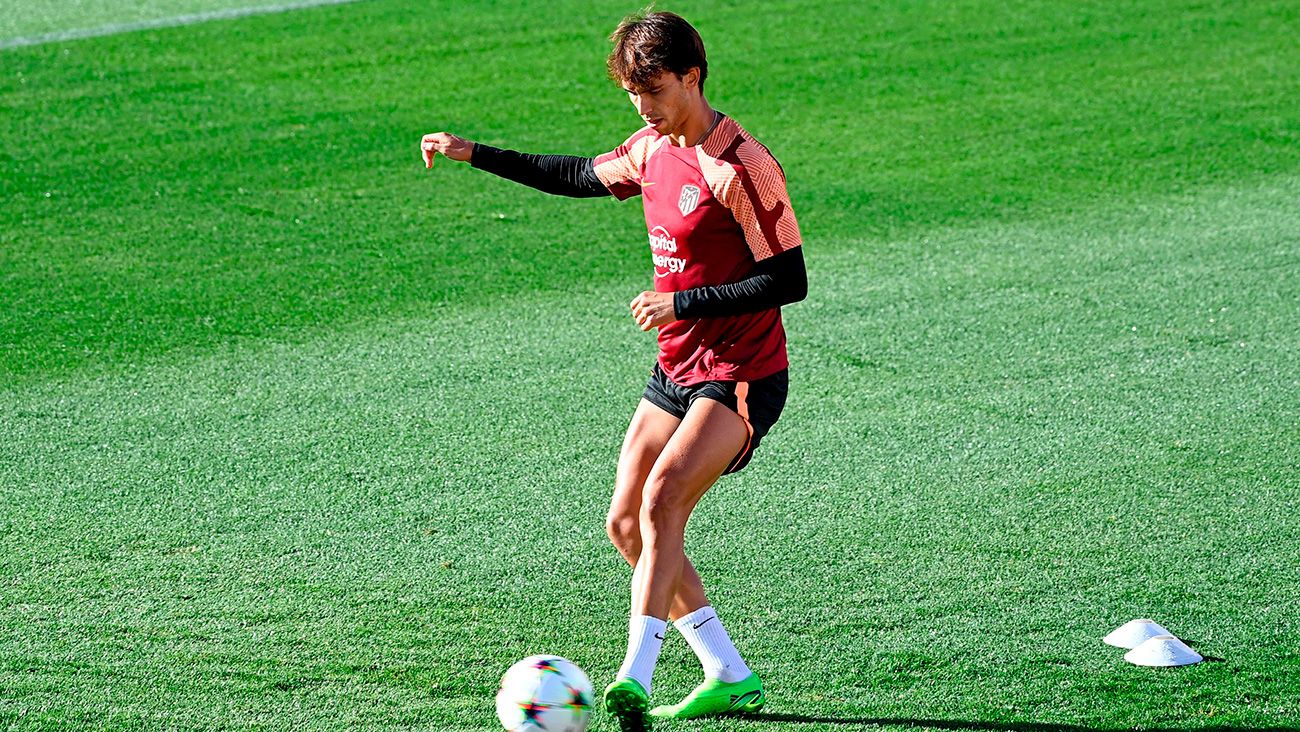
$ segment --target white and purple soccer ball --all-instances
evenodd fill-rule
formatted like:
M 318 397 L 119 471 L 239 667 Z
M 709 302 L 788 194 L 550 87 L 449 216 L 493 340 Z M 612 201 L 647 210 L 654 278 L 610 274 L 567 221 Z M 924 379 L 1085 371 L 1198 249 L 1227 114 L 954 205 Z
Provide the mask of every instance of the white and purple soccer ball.
M 586 732 L 593 701 L 594 690 L 586 674 L 576 665 L 562 657 L 547 655 L 535 655 L 523 659 L 511 666 L 503 676 L 496 700 L 497 716 L 508 732 Z

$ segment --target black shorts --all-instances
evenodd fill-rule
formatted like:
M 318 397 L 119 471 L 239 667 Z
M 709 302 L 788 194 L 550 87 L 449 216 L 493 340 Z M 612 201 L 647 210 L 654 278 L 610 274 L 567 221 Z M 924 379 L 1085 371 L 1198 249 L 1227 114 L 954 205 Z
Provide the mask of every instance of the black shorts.
M 696 399 L 705 398 L 720 402 L 740 415 L 745 421 L 750 434 L 748 441 L 723 474 L 736 473 L 747 465 L 760 442 L 779 418 L 786 401 L 788 390 L 788 370 L 784 369 L 776 373 L 753 382 L 710 381 L 690 386 L 681 386 L 670 380 L 657 362 L 643 396 L 654 405 L 681 419 L 685 417 L 688 409 Z

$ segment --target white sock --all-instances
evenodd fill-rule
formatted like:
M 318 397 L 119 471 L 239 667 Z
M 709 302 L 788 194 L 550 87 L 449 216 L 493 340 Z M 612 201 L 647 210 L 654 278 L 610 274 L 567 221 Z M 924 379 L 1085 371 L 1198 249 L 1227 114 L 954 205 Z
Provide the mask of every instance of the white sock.
M 652 675 L 663 644 L 667 624 L 666 620 L 644 615 L 632 615 L 629 624 L 629 637 L 627 654 L 616 678 L 633 678 L 650 694 Z
M 742 659 L 712 607 L 706 606 L 674 621 L 674 625 L 682 634 L 701 662 L 706 678 L 715 678 L 727 683 L 738 682 L 748 677 L 751 672 Z

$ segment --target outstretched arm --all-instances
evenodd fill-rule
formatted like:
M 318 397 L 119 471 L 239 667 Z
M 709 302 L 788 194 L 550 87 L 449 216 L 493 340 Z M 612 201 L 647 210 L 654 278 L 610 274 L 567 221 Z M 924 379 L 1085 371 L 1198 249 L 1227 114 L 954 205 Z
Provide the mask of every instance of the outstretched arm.
M 474 167 L 551 194 L 573 197 L 598 197 L 611 195 L 609 189 L 604 186 L 594 172 L 593 159 L 579 156 L 557 155 L 537 155 L 505 150 L 469 141 L 447 133 L 432 133 L 424 137 L 421 147 L 427 169 L 431 168 L 436 154 L 441 153 L 450 159 L 469 162 Z
M 537 155 L 499 149 L 481 144 L 475 144 L 471 163 L 474 167 L 551 194 L 573 197 L 599 197 L 612 195 L 595 174 L 592 158 L 564 155 Z

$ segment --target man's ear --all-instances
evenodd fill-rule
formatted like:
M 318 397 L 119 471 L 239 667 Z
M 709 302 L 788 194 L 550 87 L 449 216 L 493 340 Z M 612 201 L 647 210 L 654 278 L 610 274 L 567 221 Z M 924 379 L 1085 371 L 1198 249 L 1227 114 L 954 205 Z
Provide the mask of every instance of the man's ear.
M 700 72 L 699 67 L 691 67 L 681 78 L 685 86 L 689 87 L 699 88 Z

